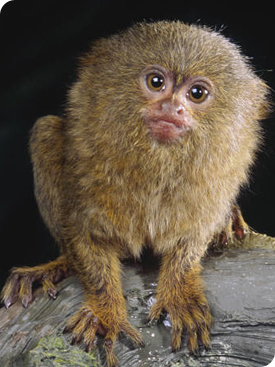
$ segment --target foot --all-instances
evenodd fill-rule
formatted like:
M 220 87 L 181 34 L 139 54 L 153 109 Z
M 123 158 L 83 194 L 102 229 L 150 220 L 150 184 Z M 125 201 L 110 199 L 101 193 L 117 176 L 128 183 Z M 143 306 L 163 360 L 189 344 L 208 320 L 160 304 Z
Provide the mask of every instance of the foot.
M 1 293 L 2 299 L 6 308 L 8 308 L 19 299 L 24 307 L 27 307 L 33 299 L 33 283 L 36 282 L 40 283 L 43 287 L 44 292 L 48 294 L 52 299 L 56 299 L 57 295 L 57 291 L 54 285 L 73 273 L 68 268 L 67 262 L 64 257 L 60 256 L 55 260 L 46 264 L 33 267 L 21 267 L 13 268 L 9 277 Z
M 189 350 L 192 354 L 196 352 L 200 341 L 205 348 L 209 348 L 210 344 L 210 332 L 209 332 L 212 321 L 212 319 L 207 301 L 202 288 L 200 280 L 196 273 L 191 270 L 190 273 L 185 276 L 180 287 L 177 286 L 173 289 L 163 289 L 162 294 L 158 294 L 157 301 L 151 308 L 148 319 L 150 321 L 157 320 L 160 318 L 163 311 L 167 312 L 170 316 L 172 324 L 173 330 L 171 345 L 174 352 L 180 349 L 182 340 L 183 332 L 187 331 L 187 345 Z
M 220 244 L 224 246 L 228 245 L 228 243 L 232 242 L 234 236 L 239 240 L 243 240 L 245 236 L 249 230 L 249 226 L 247 224 L 244 220 L 240 209 L 237 205 L 234 205 L 232 209 L 230 218 L 226 227 L 219 235 L 217 235 L 214 242 L 217 244 Z
M 100 310 L 101 319 L 96 316 L 89 303 L 85 303 L 76 314 L 69 319 L 67 326 L 64 330 L 64 333 L 70 332 L 73 334 L 72 345 L 83 341 L 86 347 L 86 351 L 89 352 L 94 347 L 96 333 L 105 336 L 104 341 L 104 345 L 107 359 L 108 367 L 117 367 L 118 362 L 114 352 L 114 345 L 118 335 L 121 332 L 126 333 L 137 345 L 142 346 L 144 345 L 141 335 L 127 320 L 126 316 L 120 316 L 115 312 L 110 316 L 110 312 L 106 312 L 106 317 L 104 317 L 104 311 Z M 110 324 L 110 320 L 112 320 L 112 324 Z

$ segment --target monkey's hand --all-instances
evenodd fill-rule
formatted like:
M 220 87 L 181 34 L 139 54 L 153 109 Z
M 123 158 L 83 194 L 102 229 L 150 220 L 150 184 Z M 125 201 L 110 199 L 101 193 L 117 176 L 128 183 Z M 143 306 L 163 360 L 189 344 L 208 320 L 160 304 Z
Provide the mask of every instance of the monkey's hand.
M 123 332 L 129 336 L 135 343 L 141 346 L 143 345 L 141 334 L 128 322 L 126 305 L 122 290 L 120 278 L 121 274 L 121 265 L 118 255 L 114 246 L 102 246 L 93 242 L 88 234 L 86 237 L 80 237 L 79 241 L 75 241 L 73 246 L 70 248 L 74 257 L 77 276 L 83 283 L 85 291 L 85 301 L 82 307 L 69 320 L 64 332 L 72 332 L 73 336 L 72 343 L 74 344 L 83 341 L 88 352 L 94 345 L 96 333 L 103 334 L 105 338 L 104 346 L 109 367 L 117 366 L 117 359 L 114 352 L 114 345 L 119 333 Z
M 245 222 L 240 209 L 236 204 L 232 208 L 231 214 L 229 218 L 228 223 L 224 230 L 219 234 L 217 234 L 213 242 L 215 247 L 215 244 L 220 244 L 224 246 L 233 241 L 233 236 L 240 240 L 244 239 L 245 236 L 249 230 L 249 227 L 246 222 Z
M 187 331 L 187 345 L 190 352 L 193 353 L 198 349 L 199 340 L 207 349 L 210 345 L 210 336 L 209 332 L 212 320 L 209 309 L 208 303 L 204 294 L 203 288 L 200 276 L 200 265 L 196 265 L 187 270 L 182 274 L 178 263 L 171 263 L 171 260 L 177 261 L 175 257 L 169 261 L 166 257 L 163 262 L 158 286 L 157 297 L 157 301 L 152 307 L 149 314 L 149 320 L 159 319 L 163 310 L 169 313 L 172 323 L 173 333 L 171 345 L 173 351 L 180 350 L 183 331 Z
M 113 367 L 118 365 L 117 359 L 113 350 L 115 342 L 119 333 L 123 332 L 129 336 L 138 346 L 144 346 L 143 341 L 140 333 L 131 325 L 127 319 L 126 309 L 124 305 L 124 299 L 121 304 L 120 302 L 114 298 L 110 304 L 107 299 L 104 304 L 97 304 L 93 299 L 87 300 L 81 308 L 77 312 L 77 313 L 70 318 L 64 332 L 70 332 L 73 334 L 72 345 L 83 341 L 87 352 L 90 352 L 94 345 L 96 334 L 104 335 L 104 346 L 108 363 L 108 367 Z
M 45 264 L 33 267 L 23 267 L 13 268 L 9 277 L 1 293 L 1 297 L 7 309 L 19 299 L 24 307 L 27 307 L 29 303 L 33 300 L 33 294 L 32 287 L 34 282 L 40 283 L 43 287 L 44 292 L 48 294 L 52 299 L 56 299 L 57 295 L 57 291 L 54 284 L 60 281 L 66 277 L 72 274 L 72 272 L 68 267 L 65 257 L 61 256 L 55 260 Z

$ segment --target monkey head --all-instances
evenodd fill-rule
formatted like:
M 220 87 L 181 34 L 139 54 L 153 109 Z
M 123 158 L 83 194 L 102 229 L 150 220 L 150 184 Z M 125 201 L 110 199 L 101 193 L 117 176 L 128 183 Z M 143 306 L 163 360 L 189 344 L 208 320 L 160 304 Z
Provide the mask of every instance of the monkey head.
M 232 153 L 241 154 L 242 144 L 246 144 L 249 154 L 257 148 L 260 138 L 260 128 L 258 122 L 265 114 L 267 107 L 267 86 L 254 72 L 247 60 L 241 53 L 238 47 L 220 34 L 204 27 L 189 25 L 176 21 L 137 24 L 123 32 L 105 39 L 100 39 L 93 44 L 91 50 L 82 59 L 78 81 L 71 90 L 68 110 L 71 121 L 81 124 L 86 133 L 85 139 L 94 140 L 88 145 L 100 147 L 108 142 L 109 146 L 126 151 L 140 148 L 147 152 L 153 147 L 172 151 L 174 146 L 180 146 L 183 151 L 179 153 L 182 157 L 188 153 L 196 154 L 211 146 L 224 161 Z M 97 133 L 100 126 L 101 132 Z

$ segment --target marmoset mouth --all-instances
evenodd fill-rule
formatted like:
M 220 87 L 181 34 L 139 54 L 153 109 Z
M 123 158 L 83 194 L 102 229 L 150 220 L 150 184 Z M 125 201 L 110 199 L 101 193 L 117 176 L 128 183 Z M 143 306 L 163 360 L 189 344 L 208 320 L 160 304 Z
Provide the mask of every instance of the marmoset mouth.
M 150 135 L 155 139 L 160 142 L 170 142 L 175 141 L 182 137 L 191 130 L 191 127 L 187 125 L 184 121 L 165 117 L 163 118 L 151 119 L 147 119 L 145 122 L 149 130 Z

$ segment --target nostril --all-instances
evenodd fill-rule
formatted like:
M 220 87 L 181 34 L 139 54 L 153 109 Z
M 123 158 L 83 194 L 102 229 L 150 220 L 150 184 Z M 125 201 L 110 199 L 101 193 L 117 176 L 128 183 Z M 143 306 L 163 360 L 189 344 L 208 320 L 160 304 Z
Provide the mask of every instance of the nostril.
M 159 110 L 163 110 L 163 104 L 162 103 L 158 103 L 157 106 L 158 111 Z
M 184 109 L 183 106 L 178 106 L 176 109 L 177 116 L 178 115 L 182 115 L 184 113 Z

